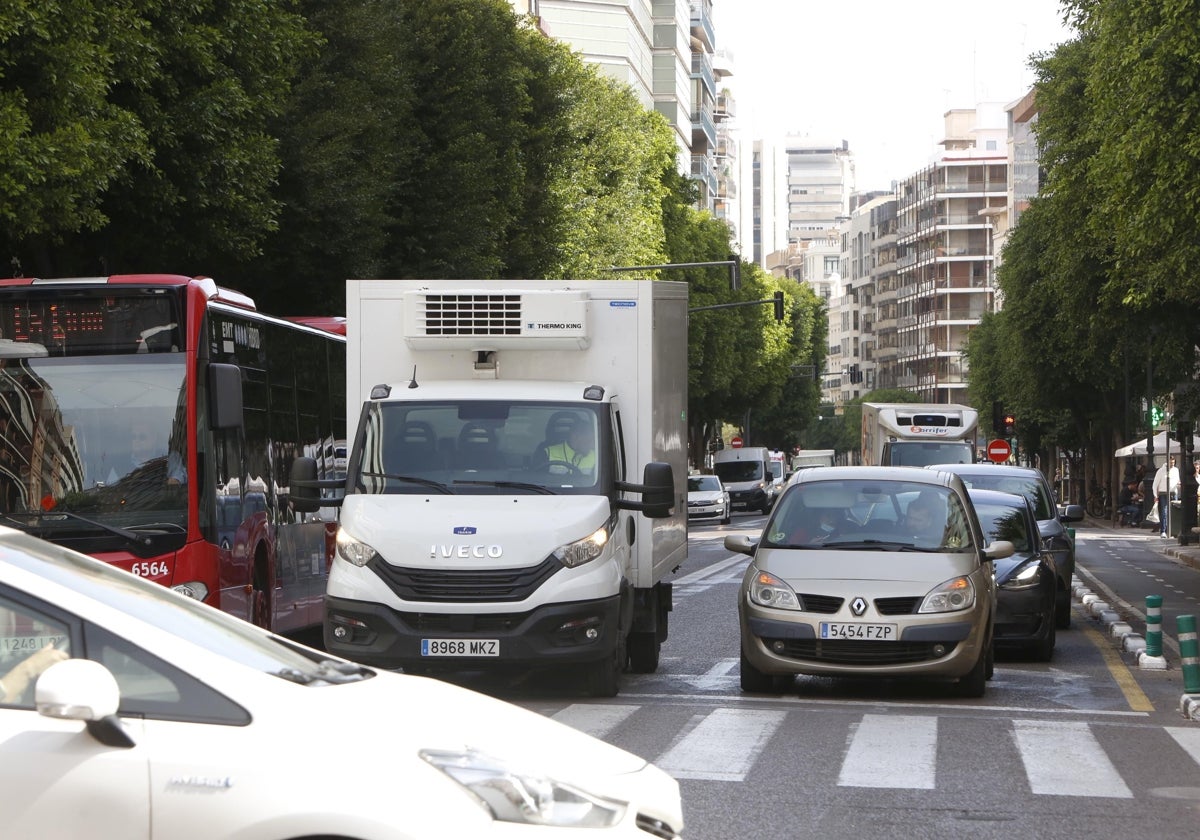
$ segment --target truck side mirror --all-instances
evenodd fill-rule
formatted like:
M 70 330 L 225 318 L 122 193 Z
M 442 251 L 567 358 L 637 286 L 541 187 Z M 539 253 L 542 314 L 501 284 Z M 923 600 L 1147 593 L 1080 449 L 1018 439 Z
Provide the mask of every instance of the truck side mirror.
M 294 510 L 304 513 L 316 512 L 322 506 L 318 478 L 318 469 L 316 460 L 310 457 L 303 456 L 296 458 L 293 462 L 290 475 L 289 500 Z
M 674 487 L 673 470 L 670 464 L 663 462 L 650 462 L 644 466 L 642 499 L 646 514 L 652 518 L 660 518 L 669 516 L 674 503 Z

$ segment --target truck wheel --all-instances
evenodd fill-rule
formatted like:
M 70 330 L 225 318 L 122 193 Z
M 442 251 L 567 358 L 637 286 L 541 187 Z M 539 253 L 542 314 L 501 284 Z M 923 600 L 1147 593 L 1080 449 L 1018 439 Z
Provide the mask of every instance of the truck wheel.
M 610 657 L 598 662 L 590 663 L 585 666 L 585 683 L 587 695 L 608 698 L 618 696 L 620 675 L 623 671 L 626 657 L 626 647 L 623 639 L 621 639 Z
M 652 673 L 657 670 L 659 663 L 661 646 L 655 632 L 638 632 L 630 634 L 628 641 L 628 652 L 630 671 L 634 673 Z

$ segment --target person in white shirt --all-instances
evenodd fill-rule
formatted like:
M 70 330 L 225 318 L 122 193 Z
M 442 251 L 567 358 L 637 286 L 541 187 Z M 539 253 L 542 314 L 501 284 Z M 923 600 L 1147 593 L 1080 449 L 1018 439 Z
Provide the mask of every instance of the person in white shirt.
M 1167 523 L 1170 499 L 1178 497 L 1180 482 L 1180 478 L 1175 457 L 1171 456 L 1169 460 L 1169 466 L 1165 463 L 1158 468 L 1154 478 L 1152 488 L 1158 503 L 1160 537 L 1166 537 L 1168 533 Z

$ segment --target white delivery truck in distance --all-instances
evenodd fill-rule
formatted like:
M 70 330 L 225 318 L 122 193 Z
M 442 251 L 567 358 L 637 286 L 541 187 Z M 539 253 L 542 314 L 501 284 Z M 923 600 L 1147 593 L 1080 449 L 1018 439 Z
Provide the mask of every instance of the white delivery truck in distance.
M 890 465 L 923 466 L 934 464 L 975 462 L 975 441 L 978 424 L 978 410 L 965 405 L 916 403 L 904 404 L 862 403 L 861 453 L 864 465 Z
M 770 460 L 770 450 L 766 447 L 727 447 L 715 452 L 713 458 L 713 471 L 729 491 L 731 510 L 757 510 L 764 514 L 770 511 L 775 499 L 775 487 Z
M 802 449 L 795 452 L 791 459 L 791 468 L 793 472 L 805 468 L 810 467 L 835 466 L 836 451 L 832 449 Z
M 367 664 L 418 672 L 556 668 L 576 676 L 583 691 L 604 697 L 617 694 L 621 670 L 655 671 L 673 604 L 669 574 L 686 560 L 686 413 L 687 284 L 677 282 L 630 280 L 593 281 L 349 280 L 347 284 L 347 390 L 355 435 L 350 451 L 337 545 L 326 592 L 324 642 L 329 652 Z M 301 511 L 322 503 L 311 465 L 301 462 L 293 474 L 292 496 Z

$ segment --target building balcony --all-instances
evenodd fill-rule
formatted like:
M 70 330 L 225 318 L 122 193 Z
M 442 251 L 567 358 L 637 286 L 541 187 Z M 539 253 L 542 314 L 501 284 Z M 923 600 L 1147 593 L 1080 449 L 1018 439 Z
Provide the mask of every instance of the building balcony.
M 702 155 L 691 155 L 691 176 L 692 180 L 697 180 L 707 185 L 709 194 L 713 194 L 717 192 L 717 177 L 711 160 L 708 156 Z
M 716 98 L 716 84 L 711 57 L 708 53 L 693 51 L 691 58 L 691 79 L 702 79 L 706 89 L 712 97 Z
M 691 35 L 701 40 L 709 52 L 714 51 L 716 41 L 714 28 L 712 20 L 712 0 L 693 0 L 690 4 L 690 27 Z
M 693 111 L 690 116 L 693 134 L 701 134 L 707 141 L 708 147 L 715 147 L 717 142 L 717 136 L 715 124 L 711 114 L 706 110 Z

